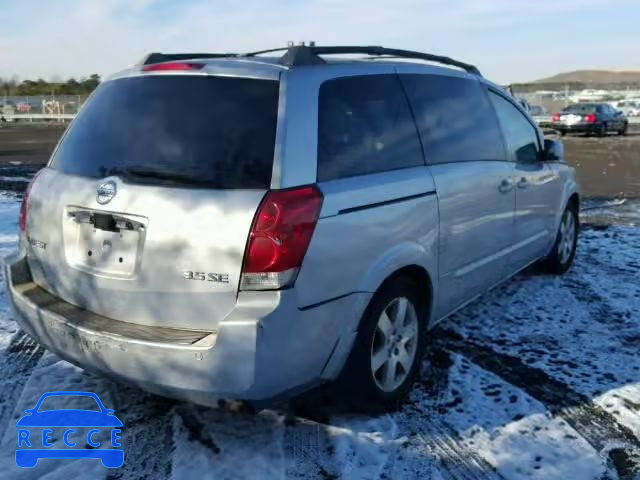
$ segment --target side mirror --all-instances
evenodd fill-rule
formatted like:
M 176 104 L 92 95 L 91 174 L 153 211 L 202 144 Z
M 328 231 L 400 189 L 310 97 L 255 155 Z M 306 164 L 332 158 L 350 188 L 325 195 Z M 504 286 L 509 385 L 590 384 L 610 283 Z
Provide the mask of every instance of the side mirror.
M 561 141 L 549 139 L 544 139 L 544 161 L 564 161 L 564 146 Z

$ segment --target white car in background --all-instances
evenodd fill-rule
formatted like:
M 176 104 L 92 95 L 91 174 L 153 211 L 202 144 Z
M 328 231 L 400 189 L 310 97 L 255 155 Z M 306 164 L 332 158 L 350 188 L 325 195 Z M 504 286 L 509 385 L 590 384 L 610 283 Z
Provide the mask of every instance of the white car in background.
M 552 121 L 552 115 L 544 106 L 540 105 L 530 105 L 529 109 L 529 113 L 536 123 L 541 127 L 549 126 Z
M 623 112 L 625 116 L 629 117 L 630 116 L 640 116 L 640 99 L 630 99 L 628 100 L 623 100 L 618 102 L 615 106 L 616 109 Z

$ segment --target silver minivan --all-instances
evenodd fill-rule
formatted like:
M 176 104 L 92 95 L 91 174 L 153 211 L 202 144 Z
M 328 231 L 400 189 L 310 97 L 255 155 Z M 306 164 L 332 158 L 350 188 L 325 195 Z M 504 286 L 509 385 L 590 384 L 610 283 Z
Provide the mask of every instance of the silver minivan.
M 546 139 L 519 103 L 500 87 L 485 80 L 475 67 L 446 57 L 378 47 L 322 47 L 301 45 L 253 54 L 151 54 L 146 61 L 103 82 L 91 96 L 60 141 L 49 162 L 29 186 L 20 211 L 20 250 L 5 262 L 6 283 L 17 321 L 27 332 L 60 357 L 89 370 L 103 372 L 157 393 L 209 405 L 221 396 L 260 402 L 290 397 L 321 383 L 330 382 L 356 408 L 392 409 L 407 395 L 429 342 L 429 330 L 449 314 L 536 261 L 549 273 L 560 274 L 570 268 L 576 249 L 579 201 L 574 170 L 564 163 L 562 144 Z

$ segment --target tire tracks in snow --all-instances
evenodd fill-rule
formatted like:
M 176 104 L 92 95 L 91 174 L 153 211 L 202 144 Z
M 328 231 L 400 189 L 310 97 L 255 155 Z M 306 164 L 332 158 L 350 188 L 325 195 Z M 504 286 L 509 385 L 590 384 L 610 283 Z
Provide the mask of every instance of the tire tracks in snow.
M 476 452 L 463 445 L 457 432 L 440 418 L 440 409 L 445 407 L 444 393 L 447 389 L 449 381 L 448 373 L 451 361 L 447 353 L 437 348 L 428 354 L 427 363 L 429 374 L 415 389 L 414 395 L 419 397 L 404 407 L 400 412 L 390 415 L 398 427 L 399 435 L 406 435 L 406 440 L 402 442 L 394 457 L 389 463 L 385 473 L 387 478 L 448 478 L 458 480 L 494 480 L 502 478 L 494 468 Z
M 563 279 L 562 283 L 581 304 L 588 312 L 591 318 L 597 322 L 608 327 L 620 328 L 626 325 L 628 316 L 631 312 L 621 312 L 616 308 L 592 286 L 590 282 L 573 277 Z
M 11 419 L 14 408 L 32 372 L 46 350 L 22 330 L 19 330 L 12 338 L 2 356 L 3 360 L 0 364 L 0 369 L 2 376 L 0 383 L 0 439 L 5 431 Z
M 170 479 L 172 474 L 172 462 L 174 445 L 173 440 L 173 433 L 175 401 L 146 393 L 127 385 L 110 381 L 109 389 L 112 399 L 116 416 L 123 422 L 122 435 L 122 443 L 125 454 L 125 460 L 122 468 L 108 472 L 107 480 L 115 480 L 137 478 L 148 478 L 156 480 Z
M 523 390 L 530 396 L 544 404 L 553 415 L 564 420 L 602 456 L 616 471 L 621 479 L 632 479 L 640 474 L 640 440 L 633 431 L 619 423 L 614 416 L 591 402 L 590 398 L 573 390 L 565 384 L 553 378 L 542 370 L 529 366 L 519 359 L 493 350 L 472 340 L 463 338 L 451 331 L 441 332 L 443 343 L 448 348 L 472 361 L 477 365 L 493 373 L 512 385 Z
M 334 471 L 335 465 L 332 465 L 333 445 L 325 424 L 304 418 L 300 419 L 286 418 L 283 439 L 283 450 L 288 463 L 285 474 L 285 479 L 316 479 L 327 480 L 340 478 L 338 472 Z
M 319 392 L 304 404 L 305 412 L 293 412 L 306 418 L 292 418 L 293 424 L 285 427 L 284 448 L 289 464 L 286 474 L 287 479 L 328 479 L 365 477 L 387 479 L 402 478 L 476 480 L 497 480 L 503 478 L 479 454 L 463 445 L 457 432 L 442 420 L 439 411 L 446 401 L 441 397 L 448 384 L 448 370 L 450 363 L 448 355 L 440 351 L 430 352 L 426 362 L 432 372 L 412 393 L 413 400 L 397 412 L 373 417 L 342 415 L 344 406 L 337 403 L 331 404 L 331 389 Z M 345 428 L 352 433 L 345 436 L 341 435 L 340 429 Z

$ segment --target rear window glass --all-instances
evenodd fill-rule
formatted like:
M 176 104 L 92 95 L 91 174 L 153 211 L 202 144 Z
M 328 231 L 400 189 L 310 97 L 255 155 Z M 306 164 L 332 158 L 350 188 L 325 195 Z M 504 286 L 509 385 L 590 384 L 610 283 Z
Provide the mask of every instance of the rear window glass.
M 436 164 L 469 161 L 505 160 L 506 156 L 502 136 L 495 113 L 483 89 L 477 81 L 468 79 L 441 75 L 411 74 L 402 74 L 401 78 L 413 107 L 424 147 L 427 163 Z
M 578 113 L 583 114 L 596 113 L 597 105 L 591 104 L 577 104 L 566 107 L 563 111 L 565 113 Z
M 392 74 L 347 77 L 328 81 L 320 87 L 319 104 L 318 156 L 317 178 L 321 181 L 424 165 L 424 161 L 418 135 L 407 100 L 396 75 Z
M 210 76 L 149 75 L 106 82 L 98 88 L 65 135 L 50 166 L 65 173 L 97 178 L 115 175 L 136 183 L 170 184 L 190 184 L 222 189 L 239 188 L 255 189 L 269 187 L 271 179 L 277 118 L 279 85 L 277 81 Z

